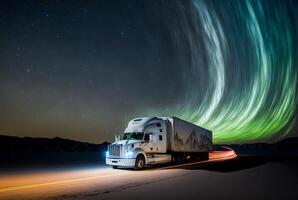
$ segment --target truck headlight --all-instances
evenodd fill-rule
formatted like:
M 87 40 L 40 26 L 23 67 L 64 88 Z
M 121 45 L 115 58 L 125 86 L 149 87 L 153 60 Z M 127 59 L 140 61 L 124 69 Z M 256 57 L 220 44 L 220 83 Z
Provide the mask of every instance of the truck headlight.
M 109 157 L 109 151 L 106 151 L 106 157 Z
M 131 157 L 133 154 L 133 152 L 129 151 L 131 152 L 126 152 L 124 156 L 127 158 Z

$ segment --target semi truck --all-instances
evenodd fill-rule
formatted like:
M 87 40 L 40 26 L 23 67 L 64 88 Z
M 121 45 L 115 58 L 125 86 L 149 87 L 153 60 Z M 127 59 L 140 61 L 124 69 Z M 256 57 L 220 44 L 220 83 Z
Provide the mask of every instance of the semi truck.
M 141 117 L 130 120 L 125 130 L 122 139 L 118 136 L 115 137 L 115 142 L 109 145 L 106 154 L 106 164 L 110 165 L 114 168 L 123 167 L 138 169 L 141 169 L 148 165 L 176 162 L 185 162 L 189 160 L 195 160 L 199 159 L 204 160 L 208 159 L 208 153 L 212 148 L 212 132 L 206 129 L 178 118 L 176 117 Z

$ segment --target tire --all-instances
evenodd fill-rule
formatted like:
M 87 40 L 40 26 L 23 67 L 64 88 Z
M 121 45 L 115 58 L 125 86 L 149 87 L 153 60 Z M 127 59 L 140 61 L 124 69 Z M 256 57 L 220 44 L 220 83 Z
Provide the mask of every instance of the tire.
M 135 162 L 135 168 L 136 170 L 140 170 L 144 168 L 145 166 L 145 159 L 143 155 L 138 155 Z
M 112 166 L 113 169 L 117 169 L 119 167 L 117 166 Z
M 172 162 L 173 164 L 177 163 L 177 156 L 176 155 L 172 155 Z

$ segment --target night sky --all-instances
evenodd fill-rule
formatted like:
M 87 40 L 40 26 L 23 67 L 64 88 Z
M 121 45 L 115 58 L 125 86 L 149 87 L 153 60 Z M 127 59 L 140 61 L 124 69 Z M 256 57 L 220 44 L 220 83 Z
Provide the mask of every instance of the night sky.
M 284 137 L 297 136 L 297 103 L 298 53 L 297 49 L 298 3 L 294 1 L 212 1 L 187 0 L 183 1 L 165 0 L 134 0 L 62 1 L 58 0 L 46 1 L 10 1 L 0 1 L 0 134 L 6 135 L 40 137 L 60 137 L 95 143 L 106 141 L 113 141 L 115 134 L 121 134 L 131 118 L 142 116 L 177 116 L 213 131 L 215 143 L 235 143 L 276 140 Z

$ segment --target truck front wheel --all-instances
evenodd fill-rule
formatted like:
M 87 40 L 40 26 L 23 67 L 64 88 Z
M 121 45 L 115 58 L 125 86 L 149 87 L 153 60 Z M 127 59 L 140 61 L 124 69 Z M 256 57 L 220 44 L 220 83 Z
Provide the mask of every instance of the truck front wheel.
M 143 169 L 145 166 L 145 160 L 143 155 L 138 155 L 136 159 L 135 165 L 135 169 L 138 170 Z

